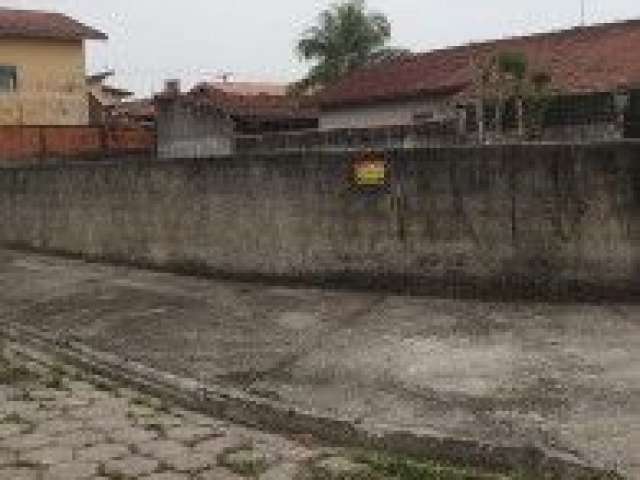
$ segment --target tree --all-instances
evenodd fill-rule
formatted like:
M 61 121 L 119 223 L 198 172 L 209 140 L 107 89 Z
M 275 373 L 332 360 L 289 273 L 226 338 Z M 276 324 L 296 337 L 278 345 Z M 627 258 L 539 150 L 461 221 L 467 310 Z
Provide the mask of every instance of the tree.
M 529 79 L 527 91 L 525 98 L 527 107 L 526 126 L 527 133 L 529 137 L 536 138 L 541 136 L 543 132 L 545 116 L 551 102 L 553 92 L 552 87 L 552 81 L 551 76 L 545 71 L 539 70 L 533 72 L 529 75 Z
M 545 72 L 532 70 L 525 54 L 518 51 L 503 51 L 483 58 L 479 61 L 474 61 L 476 92 L 478 96 L 479 124 L 479 132 L 480 140 L 484 142 L 484 109 L 487 102 L 493 102 L 495 106 L 496 130 L 498 134 L 502 134 L 502 117 L 507 102 L 513 101 L 516 109 L 517 126 L 518 138 L 522 139 L 540 134 L 550 94 L 551 77 Z
M 383 55 L 384 47 L 391 35 L 391 26 L 386 16 L 381 13 L 368 11 L 365 0 L 345 0 L 320 13 L 318 24 L 307 30 L 297 44 L 296 50 L 302 60 L 315 62 L 306 77 L 292 86 L 293 92 L 300 92 L 327 85 L 354 69 L 368 62 L 373 55 Z
M 377 50 L 370 55 L 367 59 L 367 63 L 372 64 L 395 60 L 402 58 L 412 57 L 415 54 L 410 50 L 405 48 L 395 47 L 385 47 Z
M 500 78 L 507 90 L 507 98 L 510 97 L 514 99 L 516 104 L 518 136 L 521 140 L 524 135 L 524 97 L 526 89 L 526 83 L 529 66 L 526 56 L 521 52 L 510 52 L 502 52 L 497 56 L 497 61 Z M 498 108 L 502 108 L 501 102 Z M 500 98 L 503 102 L 504 97 Z

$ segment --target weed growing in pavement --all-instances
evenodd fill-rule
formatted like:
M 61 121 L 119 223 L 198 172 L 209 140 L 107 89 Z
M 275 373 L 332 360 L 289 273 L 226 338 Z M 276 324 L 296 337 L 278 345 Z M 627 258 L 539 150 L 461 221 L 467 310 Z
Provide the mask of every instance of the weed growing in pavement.
M 171 406 L 169 401 L 165 398 L 161 398 L 159 406 L 158 405 L 156 409 L 159 413 L 170 414 L 171 412 Z
M 165 473 L 171 471 L 172 469 L 170 464 L 164 460 L 160 460 L 158 466 L 155 471 L 154 473 Z
M 62 376 L 66 376 L 67 374 L 67 370 L 65 366 L 63 364 L 59 363 L 55 363 L 50 366 L 50 372 L 57 375 Z
M 159 423 L 147 423 L 149 424 L 145 424 L 143 428 L 148 431 L 157 433 L 159 438 L 162 439 L 167 439 L 168 437 L 167 431 L 165 426 Z
M 130 398 L 130 403 L 133 405 L 141 405 L 139 406 L 147 405 L 146 399 L 144 397 L 138 396 L 131 399 Z
M 218 455 L 217 464 L 228 469 L 234 473 L 245 477 L 258 478 L 267 468 L 267 464 L 266 457 L 262 456 L 255 450 L 255 446 L 252 442 L 248 441 L 232 447 L 226 448 Z M 233 458 L 244 452 L 247 454 L 246 458 Z
M 96 470 L 96 474 L 100 477 L 106 477 L 107 473 L 106 472 L 106 468 L 105 463 L 101 463 L 103 462 L 99 463 Z
M 33 397 L 31 390 L 28 388 L 22 388 L 16 398 L 21 401 L 28 402 L 32 402 L 37 400 Z
M 22 468 L 27 469 L 31 469 L 35 470 L 40 468 L 42 467 L 40 464 L 18 458 L 16 461 L 11 464 L 12 467 L 22 469 Z
M 26 419 L 17 413 L 14 413 L 16 412 L 5 415 L 4 417 L 0 418 L 0 423 L 5 424 L 30 424 L 30 422 Z
M 352 455 L 352 460 L 369 466 L 377 478 L 381 478 L 397 480 L 524 480 L 525 477 L 475 471 L 473 469 L 439 464 L 426 460 L 419 460 L 404 456 L 381 453 L 357 452 Z
M 115 385 L 102 378 L 96 377 L 91 382 L 95 388 L 99 391 L 113 393 L 116 389 Z
M 65 387 L 64 380 L 64 376 L 58 371 L 52 369 L 49 374 L 45 379 L 43 383 L 46 388 L 58 390 L 63 390 Z
M 0 357 L 0 385 L 13 385 L 35 380 L 38 377 L 24 366 L 17 366 L 12 364 L 2 357 Z
M 104 463 L 100 463 L 97 468 L 96 474 L 101 478 L 106 478 L 110 480 L 127 480 L 127 478 L 124 474 L 117 472 L 108 472 Z

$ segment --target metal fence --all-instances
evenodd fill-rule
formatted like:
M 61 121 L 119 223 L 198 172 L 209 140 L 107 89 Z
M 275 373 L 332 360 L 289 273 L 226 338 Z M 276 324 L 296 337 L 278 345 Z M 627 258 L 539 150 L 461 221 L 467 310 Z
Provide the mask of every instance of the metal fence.
M 276 151 L 281 152 L 322 151 L 339 151 L 360 150 L 364 148 L 388 149 L 399 148 L 409 148 L 438 145 L 452 145 L 473 142 L 472 137 L 461 133 L 456 122 L 446 122 L 441 124 L 396 126 L 373 128 L 351 129 L 343 129 L 266 134 L 260 135 L 240 135 L 235 137 L 235 152 L 244 154 L 267 153 Z

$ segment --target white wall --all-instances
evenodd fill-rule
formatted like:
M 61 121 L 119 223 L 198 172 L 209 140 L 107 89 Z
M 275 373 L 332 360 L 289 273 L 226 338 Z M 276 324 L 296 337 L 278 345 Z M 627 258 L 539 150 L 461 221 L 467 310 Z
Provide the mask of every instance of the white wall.
M 392 103 L 388 102 L 364 106 L 353 106 L 342 108 L 333 108 L 320 113 L 320 130 L 346 128 L 361 128 L 385 126 L 408 125 L 414 124 L 414 115 L 430 111 L 440 115 L 448 113 L 456 106 L 448 103 L 448 99 L 440 97 L 421 100 L 410 100 Z

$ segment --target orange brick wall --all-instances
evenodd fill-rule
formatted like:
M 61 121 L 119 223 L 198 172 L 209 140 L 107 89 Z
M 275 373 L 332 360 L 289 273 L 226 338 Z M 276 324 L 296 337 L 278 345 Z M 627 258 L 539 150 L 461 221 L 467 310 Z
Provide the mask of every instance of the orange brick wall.
M 111 151 L 147 151 L 154 148 L 156 140 L 155 131 L 149 129 L 117 127 L 115 128 L 107 128 L 105 132 L 106 148 Z
M 20 162 L 25 161 L 44 161 L 51 159 L 82 157 L 95 157 L 129 153 L 153 153 L 155 149 L 155 131 L 148 129 L 133 127 L 92 127 L 88 126 L 68 127 L 8 126 L 0 126 L 0 161 Z
M 5 127 L 0 127 L 0 159 L 15 159 L 36 157 L 40 155 L 41 151 L 41 146 L 40 129 L 33 127 L 13 127 L 11 126 Z
M 102 152 L 101 129 L 95 127 L 83 128 L 75 128 L 45 127 L 42 129 L 43 135 L 44 147 L 43 149 L 46 155 L 57 157 L 80 156 L 85 155 L 98 154 Z

